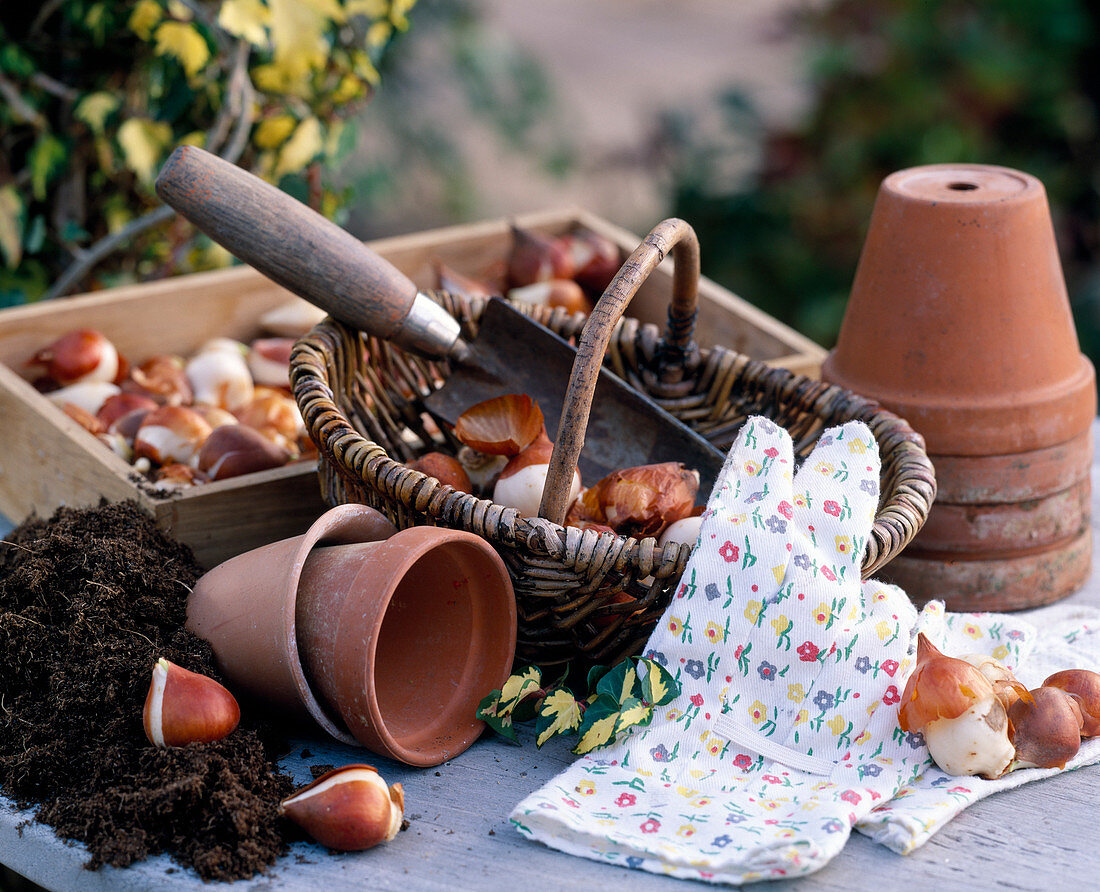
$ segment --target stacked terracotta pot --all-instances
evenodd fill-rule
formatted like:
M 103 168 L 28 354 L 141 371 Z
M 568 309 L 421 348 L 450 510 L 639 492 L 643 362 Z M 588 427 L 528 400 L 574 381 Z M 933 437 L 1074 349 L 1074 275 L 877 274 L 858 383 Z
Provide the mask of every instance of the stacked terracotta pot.
M 918 601 L 942 597 L 953 610 L 1004 610 L 1049 603 L 1079 588 L 1089 573 L 1091 556 L 1090 505 L 1091 425 L 1097 409 L 1094 368 L 1079 350 L 1043 185 L 1033 176 L 1005 168 L 975 165 L 935 165 L 900 171 L 887 177 L 880 188 L 837 345 L 824 364 L 822 378 L 871 397 L 908 420 L 924 437 L 937 473 L 938 495 L 927 523 L 910 546 L 883 571 Z

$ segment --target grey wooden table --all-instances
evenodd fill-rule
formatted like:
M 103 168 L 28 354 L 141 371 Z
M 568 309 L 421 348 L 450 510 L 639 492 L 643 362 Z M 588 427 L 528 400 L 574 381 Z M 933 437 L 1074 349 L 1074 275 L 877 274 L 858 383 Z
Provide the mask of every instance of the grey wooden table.
M 683 889 L 695 884 L 579 859 L 525 840 L 508 823 L 507 814 L 524 796 L 552 778 L 572 760 L 568 742 L 559 740 L 537 750 L 528 732 L 519 748 L 486 736 L 465 753 L 436 769 L 413 769 L 366 754 L 388 781 L 403 783 L 410 826 L 392 842 L 365 853 L 332 855 L 316 845 L 298 843 L 264 876 L 232 884 L 234 892 L 265 890 L 475 890 L 629 888 L 633 890 Z M 991 796 L 967 809 L 912 855 L 900 856 L 854 832 L 844 851 L 822 870 L 799 880 L 772 881 L 768 889 L 879 890 L 886 884 L 911 890 L 935 890 L 1097 888 L 1100 871 L 1100 767 L 1081 769 Z M 207 888 L 195 874 L 160 856 L 124 869 L 83 870 L 88 855 L 82 846 L 61 842 L 52 831 L 0 798 L 0 862 L 50 890 L 133 892 L 137 890 L 194 890 Z M 309 765 L 363 761 L 365 752 L 330 742 L 306 728 L 282 766 L 303 783 L 309 781 Z M 1094 571 L 1085 587 L 1070 598 L 1072 602 L 1100 606 L 1100 571 Z M 1097 481 L 1100 462 L 1093 461 L 1093 516 L 1100 516 Z M 0 536 L 11 528 L 10 521 L 0 518 Z

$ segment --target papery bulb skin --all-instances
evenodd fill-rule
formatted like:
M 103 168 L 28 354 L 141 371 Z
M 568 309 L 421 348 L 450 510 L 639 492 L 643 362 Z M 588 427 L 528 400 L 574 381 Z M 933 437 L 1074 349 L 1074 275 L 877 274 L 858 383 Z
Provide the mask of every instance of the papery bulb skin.
M 1083 669 L 1072 669 L 1054 673 L 1043 682 L 1043 687 L 1057 687 L 1075 696 L 1082 713 L 1082 724 L 1081 735 L 1083 739 L 1100 735 L 1100 673 Z
M 114 344 L 101 333 L 92 329 L 82 329 L 69 332 L 35 354 L 28 364 L 44 366 L 47 376 L 61 386 L 85 382 L 115 382 L 118 377 L 122 361 Z
M 404 793 L 400 782 L 388 787 L 372 766 L 354 763 L 324 774 L 280 803 L 279 811 L 300 826 L 319 843 L 337 851 L 361 851 L 395 838 L 401 828 L 404 814 Z
M 159 747 L 184 746 L 191 743 L 207 743 L 223 739 L 236 729 L 240 718 L 240 710 L 236 700 L 226 688 L 212 678 L 185 669 L 161 657 L 155 665 L 143 712 L 143 722 L 146 734 L 151 743 Z
M 465 445 L 480 452 L 493 455 L 515 456 L 532 444 L 545 431 L 543 415 L 537 401 L 525 394 L 506 394 L 477 403 L 466 410 L 455 420 L 454 435 Z
M 1022 698 L 1012 705 L 1009 712 L 1012 728 L 1012 741 L 1015 748 L 1018 767 L 1062 768 L 1079 751 L 1083 716 L 1078 699 L 1060 688 L 1044 686 L 1031 690 L 1031 703 Z

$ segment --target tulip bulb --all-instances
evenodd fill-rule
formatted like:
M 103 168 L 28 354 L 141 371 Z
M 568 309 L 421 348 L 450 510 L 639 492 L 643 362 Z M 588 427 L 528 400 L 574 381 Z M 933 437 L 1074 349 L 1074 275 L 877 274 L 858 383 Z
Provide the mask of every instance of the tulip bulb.
M 692 513 L 699 484 L 699 474 L 678 462 L 667 462 L 619 470 L 611 473 L 583 492 L 570 507 L 567 517 L 567 525 L 587 521 L 607 524 L 624 536 L 659 536 L 669 524 L 687 517 Z
M 205 403 L 233 411 L 243 408 L 253 399 L 254 383 L 245 358 L 247 348 L 238 342 L 228 339 L 220 338 L 207 343 L 185 366 L 185 373 L 193 391 L 194 401 Z
M 388 787 L 372 766 L 353 764 L 328 772 L 280 803 L 279 811 L 302 827 L 314 840 L 330 848 L 341 851 L 360 851 L 393 839 L 401 829 L 404 813 L 404 794 L 400 782 Z
M 158 354 L 144 361 L 130 371 L 129 378 L 123 384 L 123 389 L 128 392 L 143 394 L 161 404 L 176 405 L 190 404 L 193 400 L 193 392 L 185 372 L 185 362 L 181 357 L 170 354 Z
M 684 544 L 694 546 L 698 539 L 702 521 L 701 515 L 695 515 L 675 521 L 668 526 L 660 536 L 657 544 L 662 547 L 669 543 Z
M 1020 697 L 1026 698 L 1030 696 L 1025 686 L 1016 679 L 1010 669 L 994 657 L 987 654 L 964 654 L 960 658 L 975 667 L 992 685 L 996 694 L 1002 703 L 1006 710 Z
M 585 229 L 580 229 L 563 237 L 559 240 L 571 254 L 575 269 L 574 280 L 588 290 L 597 294 L 603 293 L 621 267 L 620 251 L 618 245 L 606 237 Z
M 519 227 L 512 226 L 513 244 L 508 260 L 508 280 L 513 287 L 519 287 L 550 279 L 572 279 L 575 270 L 571 253 L 558 240 L 534 231 Z
M 82 329 L 67 333 L 33 355 L 29 365 L 43 365 L 49 378 L 64 386 L 81 382 L 116 382 L 122 364 L 117 349 L 102 333 L 91 329 Z
M 1076 697 L 1082 712 L 1082 723 L 1081 738 L 1089 738 L 1100 735 L 1100 673 L 1082 669 L 1073 669 L 1054 673 L 1043 682 L 1043 687 L 1053 687 L 1061 689 Z
M 543 493 L 553 447 L 544 430 L 538 439 L 517 455 L 508 461 L 494 487 L 493 501 L 501 505 L 515 508 L 522 516 L 537 516 Z M 573 501 L 581 491 L 581 478 L 579 472 L 574 470 L 568 500 Z
M 470 477 L 460 462 L 455 458 L 440 452 L 429 452 L 407 465 L 409 468 L 435 478 L 442 484 L 451 486 L 455 489 L 467 493 L 472 493 L 473 489 Z
M 230 424 L 216 427 L 201 445 L 196 458 L 197 467 L 211 480 L 220 480 L 249 473 L 281 467 L 289 460 L 289 453 L 252 428 L 241 424 Z
M 456 458 L 462 466 L 468 476 L 473 488 L 472 492 L 486 492 L 493 486 L 510 459 L 504 455 L 493 455 L 485 453 L 464 445 L 456 452 Z
M 572 280 L 550 279 L 511 289 L 506 296 L 511 300 L 522 303 L 553 308 L 560 307 L 569 313 L 590 313 L 593 307 L 592 301 L 588 298 L 581 286 Z
M 255 384 L 270 387 L 290 389 L 289 372 L 291 350 L 295 342 L 295 338 L 277 337 L 256 339 L 250 345 L 247 357 L 247 364 Z
M 229 735 L 239 724 L 240 711 L 236 700 L 226 688 L 211 678 L 188 670 L 161 658 L 155 663 L 143 713 L 143 721 L 146 734 L 151 743 L 159 747 L 182 746 L 191 743 L 205 743 L 219 740 Z
M 1080 746 L 1083 714 L 1076 697 L 1059 688 L 1044 686 L 1031 691 L 1031 698 L 1021 698 L 1014 703 L 1008 713 L 1012 728 L 1011 733 L 1018 767 L 1062 768 L 1077 753 Z
M 307 333 L 325 318 L 326 312 L 303 299 L 295 298 L 264 313 L 258 320 L 262 329 L 273 336 L 280 337 L 298 338 Z
M 486 283 L 467 276 L 448 266 L 441 261 L 436 260 L 433 264 L 439 289 L 446 292 L 468 298 L 487 298 L 500 295 L 500 291 Z
M 97 415 L 100 410 L 109 398 L 122 392 L 118 386 L 110 382 L 92 381 L 78 382 L 44 394 L 56 406 L 63 407 L 67 402 L 93 416 Z
M 133 446 L 135 455 L 162 465 L 177 462 L 183 464 L 195 464 L 200 449 L 211 432 L 210 424 L 196 412 L 189 408 L 181 406 L 162 406 L 145 415 L 135 437 Z
M 1015 750 L 1009 737 L 1008 715 L 991 682 L 975 667 L 964 660 L 943 655 L 921 632 L 918 636 L 917 664 L 903 692 L 898 713 L 899 725 L 903 731 L 922 732 L 935 763 L 946 773 L 954 775 L 980 775 L 993 779 L 1004 773 L 1013 761 Z

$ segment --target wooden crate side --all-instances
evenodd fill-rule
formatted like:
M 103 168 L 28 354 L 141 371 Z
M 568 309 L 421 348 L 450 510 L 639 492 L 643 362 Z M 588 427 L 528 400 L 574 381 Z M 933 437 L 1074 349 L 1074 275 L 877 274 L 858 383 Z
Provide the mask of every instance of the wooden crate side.
M 185 491 L 179 497 L 163 500 L 145 499 L 144 506 L 154 517 L 158 527 L 191 547 L 198 561 L 208 569 L 233 556 L 275 541 L 302 534 L 327 508 L 321 496 L 315 462 L 304 462 L 239 478 L 208 484 Z
M 33 512 L 46 517 L 61 505 L 78 506 L 96 505 L 103 496 L 113 501 L 136 497 L 136 486 L 127 478 L 132 469 L 4 365 L 0 364 L 0 423 L 3 427 L 3 447 L 0 451 L 0 512 L 16 523 Z

